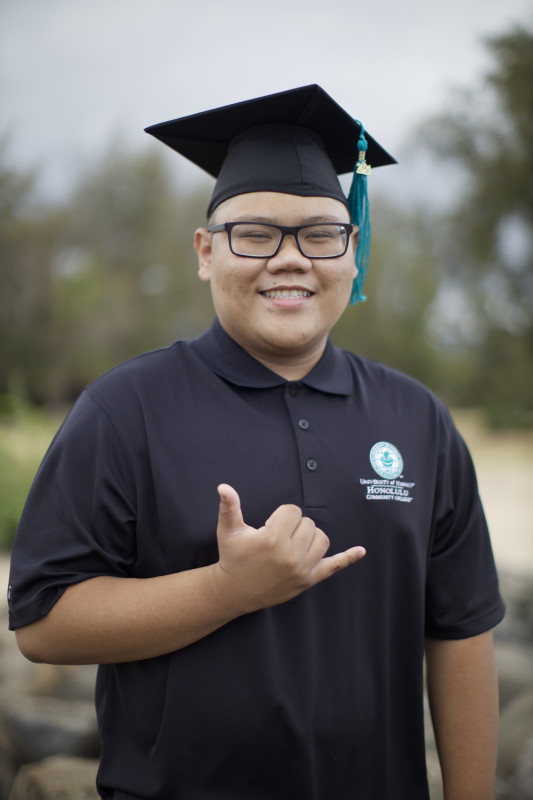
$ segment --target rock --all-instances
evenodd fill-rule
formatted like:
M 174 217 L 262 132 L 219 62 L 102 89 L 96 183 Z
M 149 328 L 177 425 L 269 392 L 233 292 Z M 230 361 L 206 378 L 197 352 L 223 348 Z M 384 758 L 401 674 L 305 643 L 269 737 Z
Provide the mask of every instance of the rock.
M 38 761 L 46 757 L 60 754 L 81 756 L 95 758 L 99 755 L 100 743 L 93 704 L 85 701 L 64 700 L 50 697 L 37 697 L 17 695 L 8 700 L 4 698 L 0 712 L 0 719 L 8 739 L 12 761 L 16 766 L 22 763 Z
M 0 750 L 0 800 L 8 800 L 9 794 L 14 781 L 16 772 L 14 767 L 12 764 L 7 752 L 4 750 Z
M 531 575 L 521 575 L 517 573 L 499 572 L 500 590 L 506 605 L 506 616 L 497 629 L 498 634 L 506 637 L 525 642 L 533 643 L 533 580 Z
M 15 634 L 7 629 L 7 615 L 0 615 L 0 683 L 2 696 L 20 692 L 27 694 L 49 695 L 65 698 L 82 699 L 94 702 L 94 688 L 97 669 L 95 665 L 66 666 L 32 663 L 25 659 L 19 651 L 16 643 Z
M 97 800 L 95 781 L 99 743 L 93 698 L 96 667 L 64 667 L 29 663 L 19 654 L 13 633 L 7 631 L 7 612 L 0 608 L 0 800 Z M 533 583 L 532 578 L 506 574 L 500 577 L 502 590 L 507 606 L 507 619 L 496 629 L 496 655 L 499 672 L 500 700 L 501 711 L 499 769 L 495 797 L 499 800 L 533 800 Z M 431 800 L 443 800 L 440 770 L 426 698 L 425 709 L 427 764 Z
M 33 664 L 34 669 L 27 686 L 27 693 L 38 695 L 49 695 L 64 699 L 85 700 L 94 704 L 94 696 L 97 665 L 66 665 Z
M 533 800 L 533 737 L 527 741 L 520 758 L 515 772 L 510 781 L 511 792 L 511 796 L 517 800 Z
M 517 695 L 533 689 L 533 646 L 518 642 L 505 639 L 497 638 L 495 647 L 499 686 L 500 704 L 501 711 Z
M 431 800 L 443 800 L 443 793 L 442 778 L 439 759 L 436 750 L 431 749 L 426 752 L 426 763 L 429 791 Z
M 436 746 L 427 692 L 424 692 L 424 725 L 425 737 L 426 759 L 426 766 L 430 800 L 443 800 L 443 795 L 442 776 L 439 759 Z
M 502 779 L 507 780 L 516 775 L 519 768 L 526 771 L 532 765 L 528 760 L 526 752 L 533 737 L 533 690 L 529 690 L 518 695 L 509 703 L 503 711 L 500 718 L 500 731 L 498 765 L 498 774 Z
M 96 775 L 99 761 L 80 758 L 58 756 L 45 759 L 38 763 L 25 765 L 20 768 L 9 796 L 9 800 L 98 800 L 98 795 L 96 789 Z
M 2 694 L 10 693 L 14 691 L 26 691 L 29 680 L 37 665 L 31 663 L 24 658 L 18 649 L 16 642 L 15 634 L 8 630 L 8 623 L 7 612 L 0 612 L 0 684 Z

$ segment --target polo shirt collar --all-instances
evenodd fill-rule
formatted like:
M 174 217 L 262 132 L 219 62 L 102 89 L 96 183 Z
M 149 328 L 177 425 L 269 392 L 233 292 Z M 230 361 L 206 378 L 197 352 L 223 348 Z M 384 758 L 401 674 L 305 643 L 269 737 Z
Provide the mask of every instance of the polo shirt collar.
M 192 341 L 191 345 L 200 357 L 207 363 L 211 370 L 226 380 L 236 385 L 249 388 L 270 388 L 288 383 L 285 379 L 270 370 L 254 358 L 235 342 L 225 331 L 216 317 L 211 328 Z M 325 350 L 320 360 L 310 373 L 298 382 L 316 390 L 336 395 L 348 395 L 352 392 L 353 380 L 348 362 L 342 351 L 334 347 L 329 338 Z

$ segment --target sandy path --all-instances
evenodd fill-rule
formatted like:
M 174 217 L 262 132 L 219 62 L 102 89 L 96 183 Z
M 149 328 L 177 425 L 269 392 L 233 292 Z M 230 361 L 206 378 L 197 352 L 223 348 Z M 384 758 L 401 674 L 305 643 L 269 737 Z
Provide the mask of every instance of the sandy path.
M 490 432 L 483 429 L 475 412 L 454 412 L 455 422 L 471 451 L 476 468 L 480 493 L 489 525 L 496 562 L 500 569 L 533 576 L 533 431 L 521 432 Z

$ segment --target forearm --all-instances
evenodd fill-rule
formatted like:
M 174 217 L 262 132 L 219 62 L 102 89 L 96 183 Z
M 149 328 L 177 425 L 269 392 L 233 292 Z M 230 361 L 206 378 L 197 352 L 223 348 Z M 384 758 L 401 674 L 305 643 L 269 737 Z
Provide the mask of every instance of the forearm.
M 104 663 L 138 660 L 155 657 L 184 647 L 208 635 L 239 615 L 237 609 L 225 601 L 218 591 L 213 572 L 215 565 L 149 579 L 97 577 L 69 587 L 46 616 L 33 624 L 17 630 L 17 640 L 23 655 L 34 661 L 65 664 Z
M 164 576 L 142 579 L 103 576 L 89 579 L 68 588 L 44 618 L 17 631 L 17 641 L 22 652 L 29 660 L 60 664 L 111 663 L 148 659 L 181 649 L 203 638 L 235 618 L 259 609 L 283 603 L 362 558 L 365 553 L 364 548 L 354 547 L 333 556 L 324 557 L 330 543 L 326 535 L 294 505 L 279 506 L 259 530 L 244 524 L 238 495 L 232 487 L 222 484 L 219 488 L 221 500 L 217 530 L 220 557 L 216 564 Z
M 498 692 L 492 633 L 488 632 L 482 635 L 462 640 L 443 640 L 427 639 L 426 647 L 428 691 L 436 741 L 442 770 L 445 800 L 493 800 L 498 740 Z

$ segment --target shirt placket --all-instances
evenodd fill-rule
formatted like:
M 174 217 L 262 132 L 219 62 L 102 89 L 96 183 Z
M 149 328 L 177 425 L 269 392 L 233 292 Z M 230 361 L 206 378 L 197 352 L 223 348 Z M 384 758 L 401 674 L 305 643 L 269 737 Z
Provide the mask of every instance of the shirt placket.
M 324 482 L 321 478 L 321 453 L 319 436 L 320 424 L 317 414 L 313 412 L 310 394 L 313 390 L 298 382 L 289 382 L 285 389 L 285 401 L 289 414 L 296 444 L 304 504 L 305 508 L 323 507 L 327 504 L 324 495 Z

